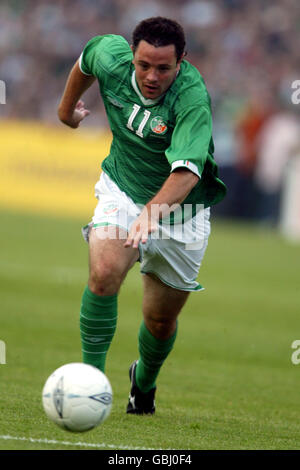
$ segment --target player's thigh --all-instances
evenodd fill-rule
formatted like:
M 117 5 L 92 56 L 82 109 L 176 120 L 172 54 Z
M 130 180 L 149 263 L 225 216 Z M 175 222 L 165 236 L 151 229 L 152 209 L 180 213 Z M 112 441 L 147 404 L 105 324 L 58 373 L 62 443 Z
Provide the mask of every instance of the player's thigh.
M 188 298 L 189 292 L 172 288 L 161 281 L 153 274 L 145 274 L 143 277 L 143 285 L 144 289 L 143 298 L 143 313 L 145 322 L 152 334 L 163 339 L 169 337 L 174 331 L 176 327 L 176 320 Z
M 139 258 L 139 251 L 130 247 L 126 248 L 123 246 L 127 236 L 127 231 L 111 226 L 111 231 L 106 227 L 93 228 L 90 233 L 89 240 L 89 283 L 99 285 L 105 286 L 113 284 L 118 288 L 129 270 Z M 104 292 L 103 295 L 111 295 Z

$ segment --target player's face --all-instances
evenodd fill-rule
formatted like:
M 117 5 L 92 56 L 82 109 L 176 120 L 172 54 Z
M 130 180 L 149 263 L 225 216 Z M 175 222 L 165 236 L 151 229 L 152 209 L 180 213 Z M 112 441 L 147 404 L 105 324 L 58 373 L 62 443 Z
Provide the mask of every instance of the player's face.
M 133 63 L 135 67 L 137 83 L 143 96 L 148 99 L 155 99 L 164 93 L 170 86 L 174 80 L 180 68 L 181 59 L 177 61 L 176 53 L 174 44 L 160 47 L 156 47 L 143 40 L 139 43 L 134 55 Z

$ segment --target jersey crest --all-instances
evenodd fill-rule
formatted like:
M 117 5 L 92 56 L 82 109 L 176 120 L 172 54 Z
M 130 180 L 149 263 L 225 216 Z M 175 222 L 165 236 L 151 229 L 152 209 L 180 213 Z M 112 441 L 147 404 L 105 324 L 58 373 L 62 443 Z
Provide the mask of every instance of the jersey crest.
M 153 118 L 150 123 L 151 130 L 156 134 L 158 134 L 162 135 L 166 133 L 168 128 L 167 127 L 163 120 L 164 119 L 160 116 L 157 116 Z

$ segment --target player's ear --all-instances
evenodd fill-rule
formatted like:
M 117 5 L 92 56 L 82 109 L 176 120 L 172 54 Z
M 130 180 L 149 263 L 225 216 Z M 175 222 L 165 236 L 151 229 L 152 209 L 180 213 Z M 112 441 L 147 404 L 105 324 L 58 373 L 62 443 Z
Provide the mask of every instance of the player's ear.
M 183 53 L 177 62 L 177 64 L 180 64 L 183 60 L 184 58 L 187 54 L 188 53 L 184 52 Z
M 180 66 L 186 54 L 185 51 L 178 60 L 176 66 L 177 71 L 181 70 L 180 69 Z
M 131 43 L 130 48 L 132 50 L 133 54 L 134 57 L 135 51 L 134 47 Z M 134 62 L 134 58 L 133 57 L 132 64 Z

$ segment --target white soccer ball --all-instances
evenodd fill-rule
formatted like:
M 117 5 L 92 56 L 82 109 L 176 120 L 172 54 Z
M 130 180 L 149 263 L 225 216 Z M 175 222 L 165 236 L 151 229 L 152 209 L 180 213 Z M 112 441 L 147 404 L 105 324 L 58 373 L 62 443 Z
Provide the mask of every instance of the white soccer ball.
M 76 432 L 83 432 L 94 428 L 105 420 L 108 416 L 111 410 L 112 404 L 112 389 L 110 383 L 105 374 L 96 368 L 90 365 L 82 363 L 70 363 L 60 367 L 53 372 L 47 380 L 44 386 L 42 394 L 42 400 L 44 409 L 48 417 L 55 423 L 66 430 Z

